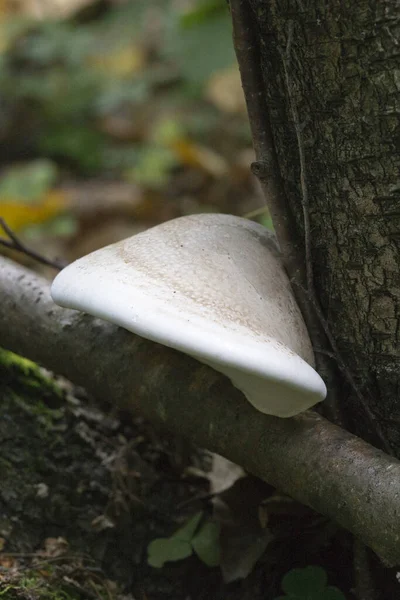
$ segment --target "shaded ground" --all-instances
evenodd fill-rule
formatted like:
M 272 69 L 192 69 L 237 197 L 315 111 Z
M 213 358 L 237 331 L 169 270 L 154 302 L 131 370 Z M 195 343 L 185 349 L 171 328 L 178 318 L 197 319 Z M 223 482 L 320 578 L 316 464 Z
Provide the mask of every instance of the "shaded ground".
M 235 517 L 229 527 L 222 530 L 221 543 L 227 540 L 237 558 L 228 559 L 225 544 L 225 561 L 238 561 L 237 555 L 249 553 L 253 516 L 268 522 L 270 541 L 251 574 L 244 581 L 225 584 L 219 567 L 209 568 L 194 556 L 156 569 L 147 565 L 147 546 L 155 538 L 170 536 L 199 510 L 212 514 L 207 473 L 212 467 L 209 454 L 190 447 L 185 441 L 169 438 L 138 418 L 133 422 L 122 415 L 113 415 L 90 406 L 83 393 L 63 381 L 55 382 L 31 363 L 1 351 L 0 358 L 0 443 L 1 447 L 0 534 L 3 552 L 0 556 L 0 593 L 7 591 L 6 598 L 83 598 L 100 597 L 148 600 L 220 600 L 271 599 L 279 595 L 281 578 L 291 567 L 321 564 L 327 569 L 329 582 L 346 592 L 352 585 L 352 550 L 350 538 L 314 513 L 275 494 L 268 486 L 251 478 L 242 479 L 221 495 Z M 262 497 L 265 509 L 259 513 Z

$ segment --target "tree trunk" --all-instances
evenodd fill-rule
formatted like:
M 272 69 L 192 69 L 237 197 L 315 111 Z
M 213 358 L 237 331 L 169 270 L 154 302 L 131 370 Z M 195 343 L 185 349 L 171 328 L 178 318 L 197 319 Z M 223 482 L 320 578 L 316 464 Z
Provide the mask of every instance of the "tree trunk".
M 400 136 L 399 120 L 400 82 L 400 9 L 397 0 L 352 2 L 348 0 L 268 2 L 264 0 L 249 0 L 253 31 L 260 52 L 259 57 L 273 140 L 285 193 L 295 224 L 296 243 L 304 241 L 304 193 L 308 194 L 310 246 L 315 287 L 327 323 L 348 370 L 341 378 L 342 412 L 355 432 L 375 442 L 367 416 L 372 413 L 394 452 L 400 456 L 400 431 L 398 424 L 400 413 L 400 213 L 399 158 Z M 353 378 L 353 386 L 344 383 Z

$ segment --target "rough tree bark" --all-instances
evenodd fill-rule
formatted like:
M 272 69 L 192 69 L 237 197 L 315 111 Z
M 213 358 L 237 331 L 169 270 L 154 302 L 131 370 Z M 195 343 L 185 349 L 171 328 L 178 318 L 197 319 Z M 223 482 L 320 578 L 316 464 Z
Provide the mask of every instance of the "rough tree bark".
M 400 454 L 400 249 L 400 186 L 399 182 L 400 148 L 399 108 L 400 98 L 400 8 L 397 0 L 353 2 L 349 0 L 287 0 L 280 2 L 261 0 L 232 0 L 231 4 L 246 12 L 257 53 L 255 60 L 262 73 L 262 80 L 258 82 L 268 109 L 259 119 L 258 127 L 270 127 L 290 217 L 294 222 L 294 247 L 304 247 L 304 239 L 308 236 L 315 290 L 330 330 L 347 367 L 347 375 L 339 378 L 342 414 L 346 414 L 348 425 L 358 434 L 379 444 L 367 417 L 370 410 L 395 453 Z M 304 207 L 308 211 L 309 229 L 305 228 Z M 348 384 L 348 376 L 353 377 L 358 391 Z

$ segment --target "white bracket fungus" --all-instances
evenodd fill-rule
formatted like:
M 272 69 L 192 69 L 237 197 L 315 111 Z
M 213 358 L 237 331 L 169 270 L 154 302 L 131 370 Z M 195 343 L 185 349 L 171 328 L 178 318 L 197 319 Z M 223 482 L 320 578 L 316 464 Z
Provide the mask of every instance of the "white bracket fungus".
M 219 214 L 200 214 L 171 220 L 132 237 L 96 251 L 66 267 L 55 279 L 52 286 L 52 297 L 57 304 L 86 312 L 114 323 L 143 337 L 181 351 L 225 374 L 260 412 L 289 418 L 323 400 L 326 394 L 325 384 L 313 367 L 313 351 L 306 327 L 294 297 L 273 236 L 262 226 L 242 218 Z

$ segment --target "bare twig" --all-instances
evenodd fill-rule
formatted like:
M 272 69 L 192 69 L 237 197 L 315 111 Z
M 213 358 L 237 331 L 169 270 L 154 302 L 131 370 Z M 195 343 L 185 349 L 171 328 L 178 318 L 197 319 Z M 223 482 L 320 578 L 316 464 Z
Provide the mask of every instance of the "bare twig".
M 138 337 L 127 331 L 79 312 L 59 308 L 52 303 L 47 280 L 4 258 L 0 258 L 0 344 L 31 359 L 85 387 L 96 398 L 144 417 L 167 430 L 190 439 L 196 444 L 226 457 L 295 499 L 313 508 L 351 531 L 392 565 L 400 563 L 400 544 L 398 538 L 398 517 L 400 510 L 400 462 L 310 411 L 289 419 L 281 419 L 264 415 L 255 410 L 224 376 L 180 353 Z
M 260 65 L 260 61 L 256 30 L 254 26 L 254 18 L 248 0 L 230 0 L 230 5 L 233 28 L 233 34 L 235 50 L 240 70 L 242 83 L 252 132 L 253 144 L 257 160 L 251 166 L 253 174 L 259 179 L 271 216 L 286 268 L 291 276 L 299 277 L 303 269 L 303 263 L 300 249 L 295 245 L 294 223 L 281 180 L 269 118 L 269 113 L 265 97 L 264 83 Z
M 0 217 L 0 226 L 9 238 L 9 240 L 0 237 L 0 245 L 9 249 L 17 251 L 31 258 L 40 263 L 58 270 L 63 269 L 66 265 L 60 261 L 48 259 L 39 253 L 27 247 L 16 235 L 3 218 Z
M 88 590 L 79 583 L 72 578 L 64 574 L 63 579 L 64 583 L 75 591 L 79 593 L 82 598 L 86 598 L 89 600 L 97 600 L 102 598 L 97 589 L 93 592 Z

